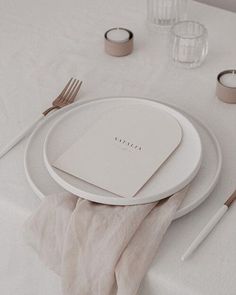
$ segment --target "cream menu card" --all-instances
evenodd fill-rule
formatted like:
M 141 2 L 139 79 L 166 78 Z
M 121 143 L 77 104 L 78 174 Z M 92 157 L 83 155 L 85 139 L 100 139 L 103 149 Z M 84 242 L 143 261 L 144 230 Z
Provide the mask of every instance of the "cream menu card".
M 113 109 L 106 113 L 99 119 L 94 124 L 82 137 L 75 139 L 75 143 L 58 158 L 53 164 L 53 166 L 69 174 L 86 181 L 101 188 L 123 197 L 133 197 L 174 151 L 181 142 L 182 130 L 177 120 L 165 111 L 149 106 L 138 104 Z

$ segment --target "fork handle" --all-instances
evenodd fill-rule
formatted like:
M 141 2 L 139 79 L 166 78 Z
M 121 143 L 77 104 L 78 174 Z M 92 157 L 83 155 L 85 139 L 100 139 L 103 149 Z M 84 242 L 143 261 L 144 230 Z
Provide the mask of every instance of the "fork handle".
M 30 133 L 33 129 L 44 117 L 44 116 L 42 113 L 31 125 L 26 128 L 17 136 L 8 143 L 0 152 L 0 158 L 1 158 L 7 153 L 23 139 Z
M 49 108 L 43 112 L 44 117 L 45 116 L 53 110 L 58 109 L 60 108 L 57 106 L 53 106 Z

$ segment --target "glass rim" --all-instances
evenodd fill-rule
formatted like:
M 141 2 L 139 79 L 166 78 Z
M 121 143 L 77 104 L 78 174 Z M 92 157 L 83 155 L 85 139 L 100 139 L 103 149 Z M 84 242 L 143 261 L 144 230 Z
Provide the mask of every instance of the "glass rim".
M 183 20 L 185 21 L 181 21 L 174 23 L 176 24 L 173 24 L 170 30 L 171 34 L 173 34 L 173 35 L 178 37 L 182 39 L 197 39 L 207 35 L 207 30 L 205 26 L 199 22 L 195 21 L 187 20 Z M 195 36 L 187 36 L 189 37 L 182 35 L 181 35 L 175 32 L 175 27 L 176 29 L 177 25 L 185 24 L 183 23 L 190 23 L 199 25 L 202 28 L 202 32 L 199 34 Z

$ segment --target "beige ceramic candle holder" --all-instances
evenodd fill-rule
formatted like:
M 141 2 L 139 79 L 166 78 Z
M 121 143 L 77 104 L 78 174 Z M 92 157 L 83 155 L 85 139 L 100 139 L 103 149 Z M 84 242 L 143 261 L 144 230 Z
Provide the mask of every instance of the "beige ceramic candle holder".
M 222 77 L 226 74 L 235 74 L 236 72 L 236 70 L 226 70 L 221 72 L 220 72 L 217 77 L 216 94 L 217 97 L 224 102 L 227 103 L 233 104 L 236 103 L 236 86 L 234 87 L 228 86 L 223 84 L 221 80 Z
M 130 30 L 123 28 L 112 28 L 106 32 L 104 36 L 105 40 L 105 52 L 110 55 L 113 56 L 119 57 L 129 55 L 133 50 L 133 34 Z M 114 31 L 116 30 L 122 30 L 128 33 L 128 37 L 126 40 L 122 41 L 118 41 L 110 39 L 109 38 L 108 36 L 110 31 Z

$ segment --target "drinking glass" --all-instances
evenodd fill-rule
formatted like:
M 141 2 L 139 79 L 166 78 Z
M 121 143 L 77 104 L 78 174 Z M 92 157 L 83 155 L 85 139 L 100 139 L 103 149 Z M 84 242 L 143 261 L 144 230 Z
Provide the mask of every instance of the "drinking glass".
M 152 26 L 153 27 L 169 27 L 178 21 L 186 19 L 187 15 L 187 12 L 188 4 L 190 0 L 147 0 L 147 18 L 148 24 Z
M 177 23 L 173 25 L 170 31 L 170 51 L 171 57 L 175 64 L 187 68 L 193 68 L 201 65 L 205 59 L 207 55 L 208 51 L 208 36 L 207 29 L 201 24 L 197 22 L 193 21 L 183 21 Z

